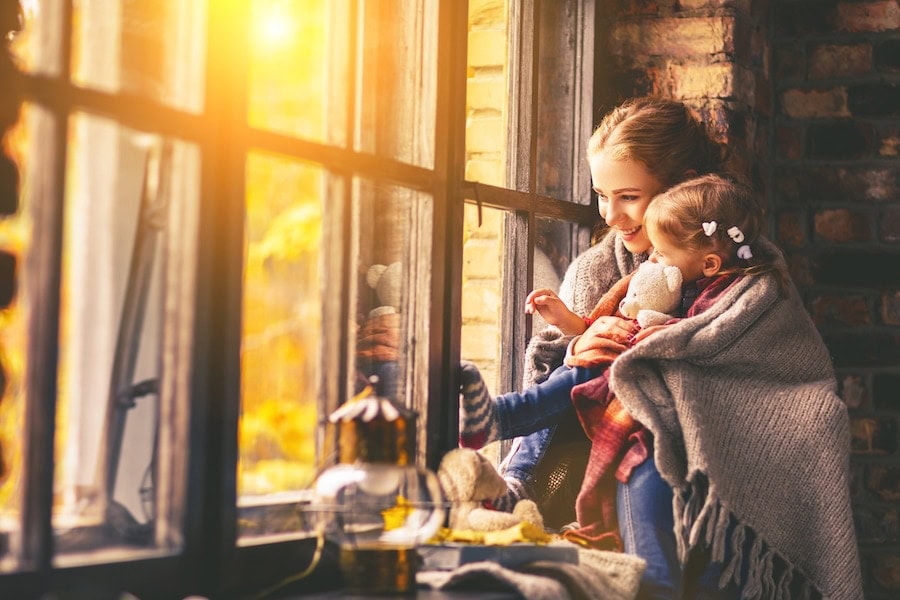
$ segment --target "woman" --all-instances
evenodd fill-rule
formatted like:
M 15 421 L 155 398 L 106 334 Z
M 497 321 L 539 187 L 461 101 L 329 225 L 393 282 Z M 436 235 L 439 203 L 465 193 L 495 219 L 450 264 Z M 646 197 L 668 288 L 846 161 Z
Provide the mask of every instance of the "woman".
M 650 456 L 633 469 L 627 483 L 618 483 L 616 505 L 625 551 L 646 558 L 648 567 L 642 582 L 641 597 L 673 598 L 687 593 L 680 560 L 688 558 L 686 548 L 698 546 L 697 533 L 717 537 L 715 562 L 702 576 L 697 597 L 734 597 L 737 592 L 734 581 L 747 581 L 753 594 L 759 586 L 791 588 L 791 578 L 769 583 L 765 575 L 782 556 L 757 547 L 741 548 L 746 531 L 742 519 L 754 510 L 748 504 L 737 519 L 712 498 L 722 490 L 702 489 L 707 471 L 688 472 L 685 467 L 680 406 L 667 406 L 668 412 L 660 415 L 654 410 L 667 399 L 640 397 L 639 388 L 622 393 L 633 379 L 615 375 L 624 371 L 646 380 L 655 373 L 646 364 L 617 363 L 612 370 L 612 382 L 625 407 L 653 433 Z M 653 197 L 680 182 L 700 174 L 730 172 L 725 148 L 716 142 L 683 104 L 670 100 L 645 98 L 628 101 L 607 114 L 589 141 L 588 159 L 601 215 L 608 227 L 604 238 L 573 261 L 557 295 L 543 289 L 528 297 L 534 311 L 561 300 L 579 315 L 587 315 L 605 291 L 647 259 L 651 246 L 643 226 L 644 213 Z M 526 372 L 523 384 L 526 388 L 547 378 L 562 362 L 567 350 L 574 355 L 594 349 L 623 353 L 626 344 L 617 343 L 635 334 L 633 322 L 613 317 L 599 317 L 575 340 L 550 326 L 530 340 L 526 354 Z M 542 471 L 552 461 L 554 433 L 562 424 L 519 439 L 502 468 L 510 490 L 507 504 L 525 496 L 541 498 Z M 822 343 L 793 291 L 785 310 L 801 324 L 800 340 L 818 360 L 814 374 L 830 385 L 830 367 Z M 841 544 L 849 561 L 840 566 L 837 587 L 845 583 L 850 597 L 856 597 L 859 584 L 855 544 Z M 731 553 L 741 561 L 727 561 L 725 574 L 732 582 L 730 589 L 718 590 L 723 534 L 736 545 Z M 727 475 L 728 465 L 711 459 L 718 470 L 713 476 L 745 494 L 747 490 Z M 841 421 L 841 407 L 834 407 L 835 395 L 824 389 L 821 403 L 833 409 L 834 418 Z M 723 519 L 721 528 L 707 523 L 712 509 Z M 679 510 L 679 537 L 675 535 L 673 502 Z M 840 491 L 843 472 L 836 464 L 834 482 Z M 810 573 L 814 585 L 830 586 L 835 582 L 822 580 Z M 840 533 L 846 535 L 848 519 L 840 513 Z M 658 346 L 655 342 L 640 350 L 651 357 Z M 805 577 L 796 577 L 794 587 L 805 585 Z M 793 562 L 779 572 L 795 573 Z M 803 544 L 786 544 L 790 554 Z M 843 510 L 846 498 L 837 497 L 837 505 Z M 663 459 L 664 480 L 656 463 Z M 697 529 L 684 532 L 685 524 L 696 525 Z M 707 507 L 702 515 L 691 510 Z M 807 565 L 800 557 L 800 572 Z M 764 530 L 769 524 L 756 520 Z

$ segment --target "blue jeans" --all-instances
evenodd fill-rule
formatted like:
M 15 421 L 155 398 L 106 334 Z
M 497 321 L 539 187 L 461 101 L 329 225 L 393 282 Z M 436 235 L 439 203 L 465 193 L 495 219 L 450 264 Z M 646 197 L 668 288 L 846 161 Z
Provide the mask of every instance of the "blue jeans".
M 683 596 L 683 570 L 677 555 L 672 504 L 673 494 L 671 487 L 661 478 L 652 456 L 633 470 L 627 483 L 619 483 L 617 493 L 617 516 L 626 553 L 640 556 L 646 560 L 647 566 L 641 581 L 638 599 L 677 599 Z M 696 593 L 692 598 L 711 600 L 738 599 L 741 591 L 732 582 L 720 591 L 718 584 L 723 567 L 723 563 L 710 563 L 705 569 L 696 584 Z M 731 559 L 730 545 L 726 544 L 725 565 Z
M 588 381 L 602 374 L 603 369 L 561 366 L 552 372 L 546 380 L 522 392 L 512 392 L 495 397 L 496 411 L 502 439 L 521 437 L 511 456 L 505 462 L 502 473 L 524 483 L 530 489 L 535 470 L 548 448 L 559 422 L 566 416 L 575 412 L 571 401 L 571 391 L 574 386 Z

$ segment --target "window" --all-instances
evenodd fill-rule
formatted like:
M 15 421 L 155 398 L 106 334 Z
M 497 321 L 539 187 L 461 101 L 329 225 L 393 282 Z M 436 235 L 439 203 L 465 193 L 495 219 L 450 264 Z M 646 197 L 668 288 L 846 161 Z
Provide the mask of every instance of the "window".
M 462 353 L 496 370 L 498 387 L 514 387 L 528 330 L 520 305 L 546 258 L 557 273 L 586 241 L 593 215 L 582 152 L 590 126 L 593 2 L 395 0 L 27 0 L 25 28 L 13 44 L 23 70 L 24 106 L 5 142 L 21 165 L 20 209 L 0 224 L 0 242 L 22 265 L 16 302 L 3 312 L 4 367 L 9 378 L 0 416 L 12 469 L 0 492 L 0 589 L 32 595 L 73 585 L 101 594 L 125 589 L 141 597 L 245 592 L 262 588 L 304 565 L 313 548 L 294 509 L 319 466 L 331 459 L 326 415 L 377 374 L 382 391 L 419 412 L 419 459 L 432 467 L 456 441 L 455 366 Z M 479 281 L 496 310 L 477 332 L 468 327 L 471 282 Z M 501 92 L 482 107 L 477 92 L 499 82 Z

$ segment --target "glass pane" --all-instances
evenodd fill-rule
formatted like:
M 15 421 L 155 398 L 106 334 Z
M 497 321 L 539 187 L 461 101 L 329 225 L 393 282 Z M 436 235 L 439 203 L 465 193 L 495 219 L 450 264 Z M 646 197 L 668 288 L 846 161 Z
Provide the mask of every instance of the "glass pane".
M 508 58 L 508 2 L 504 0 L 469 0 L 468 42 L 468 69 L 466 119 L 466 180 L 504 187 L 507 181 L 507 133 L 509 129 Z
M 26 285 L 27 275 L 22 267 L 29 263 L 29 253 L 32 247 L 30 225 L 34 208 L 30 195 L 31 186 L 21 186 L 21 193 L 16 189 L 17 181 L 30 182 L 36 173 L 49 167 L 49 156 L 38 151 L 32 141 L 38 118 L 50 123 L 51 116 L 32 105 L 22 106 L 18 123 L 6 133 L 6 152 L 0 158 L 0 205 L 3 216 L 0 220 L 0 374 L 3 384 L 0 388 L 0 545 L 0 572 L 15 568 L 14 541 L 20 531 L 21 493 L 23 478 L 23 438 L 25 398 L 24 389 L 27 363 L 29 310 L 31 305 L 32 290 Z
M 72 77 L 76 84 L 112 93 L 123 92 L 138 94 L 174 107 L 196 112 L 202 109 L 204 95 L 207 2 L 202 0 L 79 0 L 73 6 L 73 36 Z
M 251 5 L 251 18 L 248 119 L 251 126 L 321 142 L 327 141 L 342 146 L 346 144 L 347 84 L 349 78 L 346 41 L 350 37 L 349 10 L 347 0 L 254 0 Z
M 21 69 L 29 73 L 51 76 L 58 76 L 62 70 L 61 50 L 60 43 L 63 38 L 61 34 L 64 0 L 20 0 L 24 18 L 23 29 L 15 35 L 12 46 Z
M 320 298 L 320 254 L 321 250 L 324 170 L 319 166 L 272 154 L 253 152 L 248 157 L 246 168 L 247 183 L 242 352 L 242 409 L 240 429 L 239 504 L 246 507 L 274 502 L 279 494 L 306 488 L 314 480 L 316 460 L 317 391 L 322 305 Z M 297 528 L 296 511 L 289 511 L 289 523 L 269 522 L 263 517 L 241 519 L 242 534 L 255 534 Z
M 184 327 L 191 322 L 199 176 L 199 151 L 194 145 L 137 131 L 96 116 L 77 114 L 70 119 L 64 219 L 58 387 L 56 500 L 53 517 L 57 549 L 60 564 L 93 559 L 75 553 L 113 546 L 122 549 L 116 557 L 130 558 L 124 548 L 174 548 L 180 544 L 181 523 L 170 515 L 183 512 L 183 497 L 171 490 L 183 488 L 187 427 L 174 425 L 186 422 L 189 378 L 184 357 L 190 354 L 191 342 Z
M 437 0 L 419 0 L 415 2 L 397 2 L 383 0 L 361 3 L 363 27 L 360 33 L 357 71 L 359 75 L 356 104 L 357 116 L 355 147 L 359 151 L 388 157 L 428 168 L 434 166 L 434 149 L 437 47 Z

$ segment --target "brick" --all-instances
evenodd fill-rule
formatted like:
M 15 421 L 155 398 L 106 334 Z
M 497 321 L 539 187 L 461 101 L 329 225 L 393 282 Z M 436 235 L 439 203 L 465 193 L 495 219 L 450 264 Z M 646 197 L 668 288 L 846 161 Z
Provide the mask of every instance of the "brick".
M 464 322 L 489 323 L 496 323 L 498 319 L 500 302 L 499 281 L 479 280 L 470 280 L 463 283 L 462 313 L 465 317 Z
M 839 382 L 839 394 L 847 407 L 852 410 L 861 408 L 866 405 L 868 398 L 868 389 L 864 377 L 858 374 L 847 374 L 840 378 Z
M 773 20 L 776 37 L 793 37 L 824 32 L 832 29 L 835 21 L 835 11 L 834 2 L 810 1 L 800 2 L 775 2 Z
M 900 29 L 900 6 L 896 0 L 883 0 L 874 2 L 844 2 L 838 3 L 836 13 L 836 26 L 839 31 L 860 32 L 880 32 Z
M 464 319 L 461 332 L 461 355 L 472 361 L 489 360 L 497 360 L 499 345 L 499 331 L 495 325 L 483 324 L 468 324 Z
M 832 166 L 806 166 L 788 165 L 776 168 L 774 175 L 775 198 L 783 202 L 803 205 L 811 203 L 821 204 L 830 203 L 848 204 L 854 202 L 865 202 L 878 203 L 895 201 L 900 190 L 900 166 L 871 167 L 866 165 L 855 165 L 836 168 Z
M 668 18 L 649 21 L 616 23 L 611 28 L 607 47 L 613 55 L 635 59 L 648 56 L 662 56 L 668 59 L 692 59 L 700 55 L 728 54 L 734 52 L 734 19 L 730 17 L 706 17 L 704 18 Z
M 806 241 L 806 237 L 805 214 L 799 211 L 790 211 L 778 214 L 777 219 L 777 240 L 781 245 L 789 247 L 801 247 L 805 245 Z
M 506 19 L 505 2 L 502 0 L 469 0 L 468 4 L 469 18 L 469 28 L 476 28 L 494 26 L 506 27 Z
M 469 80 L 467 86 L 467 110 L 493 110 L 502 113 L 505 107 L 506 101 L 506 80 L 502 77 L 492 76 L 494 77 L 476 77 Z
M 465 225 L 468 237 L 472 238 L 489 239 L 497 239 L 500 237 L 506 211 L 498 209 L 482 206 L 479 214 L 478 204 L 466 203 L 464 213 Z M 479 217 L 481 223 L 479 227 Z
M 812 90 L 793 89 L 784 92 L 781 97 L 781 105 L 785 114 L 792 118 L 849 117 L 851 113 L 848 108 L 847 90 L 842 87 L 830 88 L 832 89 Z
M 854 507 L 854 522 L 856 527 L 858 542 L 862 544 L 875 544 L 896 543 L 900 537 L 900 518 L 896 507 L 866 507 Z
M 805 128 L 791 125 L 780 124 L 776 128 L 776 151 L 779 158 L 793 160 L 803 158 L 805 150 Z
M 811 47 L 808 63 L 808 77 L 812 80 L 867 75 L 872 70 L 873 56 L 873 50 L 871 44 L 838 45 L 832 44 L 822 44 Z
M 874 409 L 878 410 L 895 411 L 900 410 L 900 373 L 895 372 L 893 373 L 882 372 L 873 374 L 873 383 L 872 388 Z
M 800 81 L 805 80 L 806 70 L 806 65 L 805 50 L 802 44 L 792 42 L 789 44 L 783 44 L 776 46 L 773 52 L 774 70 L 774 79 L 780 82 L 784 82 L 793 80 Z
M 496 159 L 489 159 L 485 157 L 466 161 L 465 176 L 468 181 L 473 181 L 501 187 L 505 184 L 505 164 L 498 153 Z
M 825 123 L 818 123 L 812 124 L 808 127 L 806 137 L 807 146 L 806 151 L 807 157 L 821 159 L 853 159 L 868 156 L 870 148 L 873 144 L 874 132 L 870 124 L 852 120 L 842 120 Z
M 503 119 L 498 115 L 488 115 L 490 116 L 470 117 L 466 123 L 466 139 L 467 151 L 471 153 L 486 152 L 499 153 L 505 151 L 505 137 L 506 129 Z
M 507 39 L 505 33 L 492 30 L 476 30 L 469 33 L 468 42 L 468 65 L 473 68 L 498 66 L 506 64 Z
M 464 244 L 463 276 L 464 281 L 479 279 L 493 280 L 499 283 L 502 273 L 500 256 L 501 248 L 501 243 L 499 239 L 488 239 L 471 238 Z
M 877 141 L 876 143 L 878 156 L 889 157 L 895 158 L 900 156 L 900 131 L 895 127 L 890 129 L 884 130 L 877 132 Z
M 886 367 L 895 367 L 900 361 L 900 336 L 888 333 L 831 333 L 823 332 L 823 338 L 831 354 L 835 368 Z
M 871 569 L 872 579 L 885 590 L 890 591 L 900 590 L 900 555 L 884 552 L 871 557 Z
M 900 206 L 895 205 L 885 208 L 879 220 L 880 230 L 880 239 L 885 242 L 892 243 L 896 243 L 900 242 Z
M 885 502 L 896 502 L 900 501 L 900 467 L 896 466 L 869 466 L 866 470 L 866 477 L 865 486 L 868 491 L 875 494 L 879 499 Z
M 811 259 L 806 256 L 789 255 L 787 258 L 788 271 L 793 281 L 800 286 L 808 286 L 816 283 L 813 274 L 813 264 Z
M 823 295 L 816 298 L 811 304 L 811 315 L 817 326 L 828 325 L 867 325 L 872 321 L 867 300 L 864 296 L 856 295 Z
M 886 456 L 893 455 L 897 448 L 897 424 L 895 419 L 890 417 L 866 417 L 851 419 L 851 453 L 855 455 L 874 456 Z
M 883 323 L 889 325 L 900 325 L 900 291 L 889 291 L 883 293 L 881 297 L 880 313 Z
M 814 258 L 814 274 L 816 282 L 823 285 L 833 285 L 847 287 L 866 287 L 878 289 L 883 289 L 887 286 L 900 288 L 900 269 L 897 268 L 900 258 L 897 253 L 892 253 L 863 250 L 849 250 L 838 252 L 824 252 Z
M 670 79 L 672 97 L 678 99 L 703 98 L 707 97 L 720 98 L 732 97 L 735 93 L 734 74 L 734 67 L 729 63 L 717 63 L 715 64 L 675 65 L 670 66 L 667 74 Z
M 873 84 L 864 84 L 852 86 L 847 89 L 847 107 L 855 117 L 865 116 L 880 117 L 893 117 L 900 116 L 900 85 L 893 83 L 877 83 Z
M 893 71 L 900 70 L 900 40 L 895 39 L 891 39 L 877 43 L 874 47 L 874 67 L 878 72 Z
M 837 243 L 862 242 L 870 240 L 872 236 L 868 215 L 860 212 L 847 209 L 828 209 L 816 212 L 814 216 L 814 229 L 816 237 L 820 240 Z

